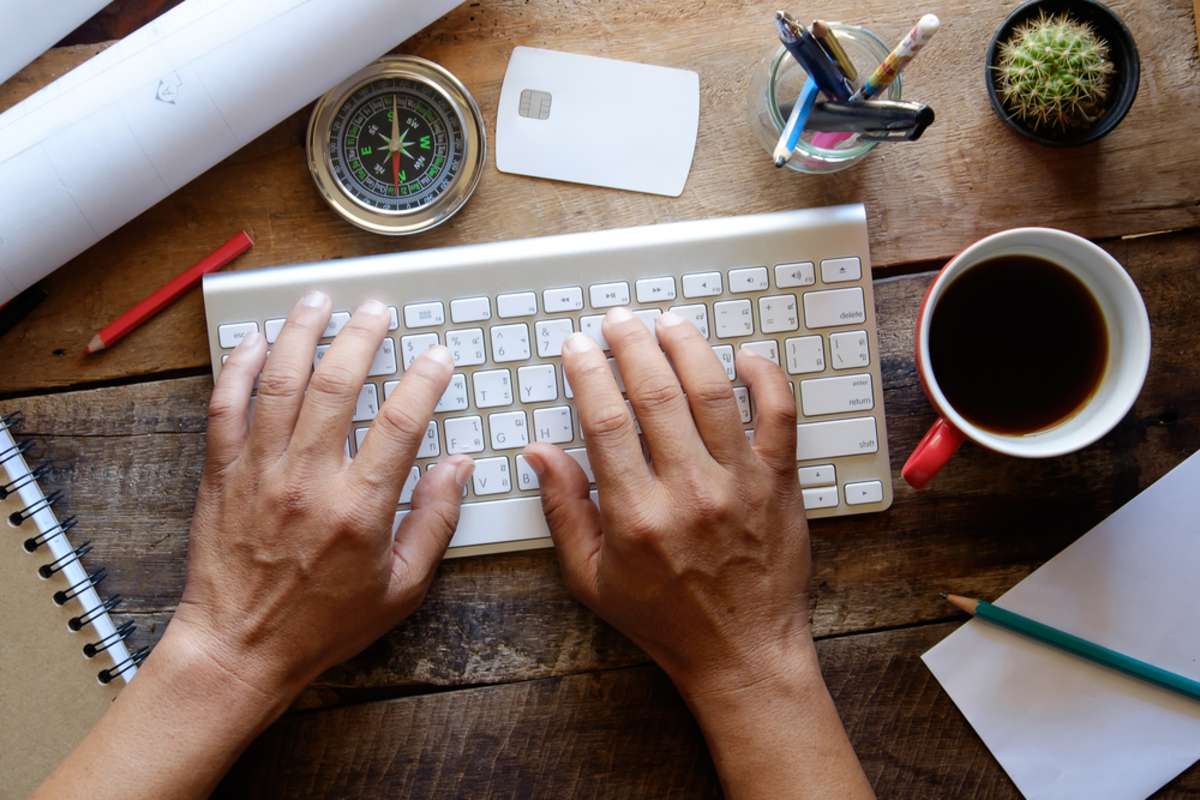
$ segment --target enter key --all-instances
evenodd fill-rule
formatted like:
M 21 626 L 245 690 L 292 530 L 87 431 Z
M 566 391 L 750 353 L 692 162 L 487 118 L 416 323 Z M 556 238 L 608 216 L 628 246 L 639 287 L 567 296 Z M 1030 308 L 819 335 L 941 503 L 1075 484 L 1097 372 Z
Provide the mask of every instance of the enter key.
M 855 374 L 826 378 L 805 380 L 800 383 L 802 411 L 805 416 L 815 416 L 855 411 L 868 411 L 874 407 L 871 374 Z

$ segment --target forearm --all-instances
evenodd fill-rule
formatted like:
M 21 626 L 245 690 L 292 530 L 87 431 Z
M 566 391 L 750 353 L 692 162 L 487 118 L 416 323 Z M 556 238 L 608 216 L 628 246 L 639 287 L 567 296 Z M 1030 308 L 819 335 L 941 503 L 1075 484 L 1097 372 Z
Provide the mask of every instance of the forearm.
M 680 687 L 703 730 L 727 796 L 732 800 L 777 800 L 781 798 L 870 798 L 874 795 L 855 754 L 822 677 L 811 641 L 805 641 L 775 664 L 764 667 L 756 682 L 745 682 L 740 688 L 711 690 L 702 685 Z
M 63 797 L 174 799 L 207 797 L 246 746 L 285 709 L 290 698 L 285 692 L 273 698 L 225 673 L 194 641 L 169 631 L 133 681 L 122 692 L 99 723 L 35 793 L 35 800 Z

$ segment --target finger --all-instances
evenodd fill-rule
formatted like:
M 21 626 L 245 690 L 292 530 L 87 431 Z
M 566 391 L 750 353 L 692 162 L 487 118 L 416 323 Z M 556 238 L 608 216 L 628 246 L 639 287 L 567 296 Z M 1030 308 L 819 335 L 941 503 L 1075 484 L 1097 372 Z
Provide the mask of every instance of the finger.
M 756 414 L 754 450 L 762 460 L 779 473 L 793 473 L 796 467 L 796 402 L 789 387 L 789 382 L 781 369 L 770 360 L 746 349 L 738 351 L 736 362 L 737 372 L 749 387 Z
M 311 458 L 336 458 L 339 462 L 343 459 L 344 445 L 358 395 L 365 381 L 372 361 L 387 331 L 388 315 L 385 305 L 372 299 L 359 307 L 339 334 L 312 374 L 296 423 L 289 449 Z
M 538 475 L 544 513 L 553 538 L 565 582 L 574 595 L 587 605 L 594 605 L 598 562 L 603 540 L 598 509 L 590 499 L 588 479 L 578 463 L 558 448 L 544 443 L 530 445 L 524 452 L 525 458 Z
M 446 347 L 439 345 L 426 351 L 413 361 L 396 388 L 377 414 L 350 468 L 357 478 L 368 484 L 386 487 L 391 493 L 392 503 L 397 498 L 431 420 L 435 406 L 447 387 L 453 371 L 453 359 Z
M 604 336 L 613 352 L 656 470 L 669 469 L 674 465 L 708 460 L 708 455 L 697 431 L 679 381 L 666 357 L 645 325 L 627 309 L 619 307 L 608 311 L 603 324 Z
M 582 333 L 574 333 L 564 341 L 562 349 L 563 367 L 573 391 L 575 404 L 586 443 L 590 463 L 597 478 L 597 484 L 606 497 L 613 500 L 631 497 L 644 490 L 654 480 L 642 452 L 632 418 L 617 385 L 605 356 L 591 337 Z
M 249 402 L 254 386 L 266 358 L 265 338 L 257 332 L 252 332 L 243 338 L 223 365 L 211 396 L 208 411 L 207 458 L 211 466 L 223 468 L 233 461 L 241 452 L 246 441 L 249 418 Z
M 669 358 L 682 385 L 698 432 L 709 452 L 717 462 L 728 465 L 747 463 L 751 451 L 740 423 L 740 415 L 729 378 L 712 348 L 695 327 L 673 312 L 665 312 L 658 320 L 658 341 Z
M 282 454 L 286 449 L 296 422 L 312 370 L 312 363 L 317 344 L 329 321 L 331 306 L 330 298 L 322 292 L 313 290 L 306 293 L 291 311 L 271 350 L 270 356 L 260 378 L 255 410 L 255 423 L 251 435 L 251 447 L 259 457 L 273 457 Z
M 444 555 L 458 523 L 463 489 L 474 470 L 474 461 L 466 456 L 453 456 L 441 462 L 420 479 L 413 494 L 411 511 L 404 518 L 396 534 L 393 553 L 397 568 L 393 569 L 393 575 L 423 580 L 430 576 Z M 396 586 L 397 591 L 406 587 Z

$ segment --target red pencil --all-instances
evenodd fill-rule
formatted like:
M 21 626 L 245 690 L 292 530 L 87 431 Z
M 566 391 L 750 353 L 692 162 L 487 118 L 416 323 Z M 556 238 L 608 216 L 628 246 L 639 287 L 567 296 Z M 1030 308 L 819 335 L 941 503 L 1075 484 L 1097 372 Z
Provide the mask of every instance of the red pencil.
M 145 298 L 122 314 L 114 321 L 98 332 L 87 345 L 86 353 L 90 354 L 106 349 L 142 324 L 196 285 L 205 274 L 222 268 L 252 247 L 253 241 L 247 232 L 241 231 L 212 253 L 177 276 L 161 288 Z

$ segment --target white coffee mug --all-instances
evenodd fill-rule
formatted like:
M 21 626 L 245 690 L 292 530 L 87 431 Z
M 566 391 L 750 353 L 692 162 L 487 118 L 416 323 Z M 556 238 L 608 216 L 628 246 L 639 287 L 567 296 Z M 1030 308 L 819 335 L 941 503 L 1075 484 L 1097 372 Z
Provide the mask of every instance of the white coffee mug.
M 1122 266 L 1104 250 L 1088 240 L 1064 231 L 1046 228 L 1017 228 L 991 235 L 967 247 L 943 267 L 927 291 L 917 317 L 915 337 L 915 360 L 922 387 L 940 417 L 913 451 L 901 473 L 914 488 L 922 489 L 953 455 L 965 439 L 1006 455 L 1030 458 L 1057 456 L 1084 448 L 1105 435 L 1125 416 L 1138 396 L 1149 367 L 1151 339 L 1147 311 L 1137 287 Z M 1100 383 L 1087 402 L 1063 420 L 1047 428 L 1029 433 L 1011 434 L 987 430 L 966 420 L 948 401 L 940 387 L 930 359 L 929 342 L 931 321 L 947 287 L 974 266 L 996 257 L 1028 256 L 1050 261 L 1069 271 L 1085 285 L 1100 307 L 1108 337 L 1108 357 Z

